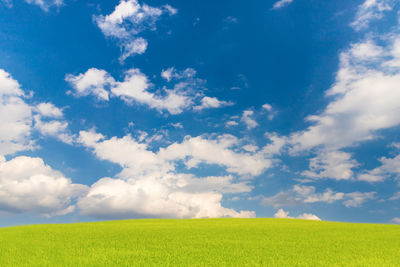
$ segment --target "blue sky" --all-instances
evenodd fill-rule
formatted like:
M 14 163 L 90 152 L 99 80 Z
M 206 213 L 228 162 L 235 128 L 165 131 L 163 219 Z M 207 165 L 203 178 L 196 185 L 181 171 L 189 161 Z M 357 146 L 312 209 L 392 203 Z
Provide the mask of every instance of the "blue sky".
M 400 149 L 400 63 L 399 2 L 395 0 L 320 1 L 309 0 L 253 1 L 139 1 L 1 0 L 0 9 L 0 225 L 85 221 L 132 218 L 281 217 L 358 222 L 400 223 L 399 201 Z

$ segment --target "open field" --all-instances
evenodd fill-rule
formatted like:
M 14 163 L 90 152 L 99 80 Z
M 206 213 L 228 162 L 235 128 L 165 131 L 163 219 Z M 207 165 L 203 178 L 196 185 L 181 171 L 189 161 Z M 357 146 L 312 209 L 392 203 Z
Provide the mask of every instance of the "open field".
M 178 220 L 147 219 L 143 220 L 111 221 L 107 222 L 25 226 L 0 229 L 0 266 L 208 266 L 400 266 L 400 227 L 396 225 L 354 224 L 297 220 L 291 219 L 212 219 Z

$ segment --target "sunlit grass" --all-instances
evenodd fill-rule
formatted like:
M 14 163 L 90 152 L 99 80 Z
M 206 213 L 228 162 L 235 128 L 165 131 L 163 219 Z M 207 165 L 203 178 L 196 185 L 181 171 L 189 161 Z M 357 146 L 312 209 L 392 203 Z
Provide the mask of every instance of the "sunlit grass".
M 25 226 L 0 229 L 0 266 L 375 266 L 400 266 L 400 227 L 396 225 L 354 224 L 297 220 L 291 219 L 220 219 L 174 220 L 149 219 L 145 220 L 112 221 L 108 222 Z

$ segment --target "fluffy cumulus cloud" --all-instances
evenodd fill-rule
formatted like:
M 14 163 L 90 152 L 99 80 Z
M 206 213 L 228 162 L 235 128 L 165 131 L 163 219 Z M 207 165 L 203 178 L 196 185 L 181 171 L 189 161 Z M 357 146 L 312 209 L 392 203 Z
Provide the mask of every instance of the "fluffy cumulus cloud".
M 36 115 L 32 118 L 34 118 L 34 127 L 33 129 L 40 133 L 42 137 L 52 137 L 57 139 L 63 142 L 68 144 L 72 144 L 74 143 L 75 135 L 71 134 L 68 128 L 69 123 L 63 120 L 53 120 L 41 117 L 40 115 Z
M 97 69 L 96 68 L 92 68 L 83 73 L 75 76 L 71 74 L 67 74 L 65 80 L 72 85 L 74 91 L 68 91 L 67 93 L 75 95 L 77 97 L 92 95 L 96 97 L 97 99 L 106 101 L 109 100 L 109 91 L 105 88 L 116 82 L 106 71 Z
M 32 123 L 32 107 L 24 101 L 26 97 L 18 82 L 12 78 L 10 74 L 0 68 L 0 114 L 7 114 L 7 116 L 0 116 L 0 155 L 4 155 L 11 154 L 15 152 L 32 148 L 32 143 L 30 139 Z
M 245 110 L 242 115 L 241 120 L 241 122 L 243 122 L 249 130 L 254 128 L 258 126 L 259 124 L 251 117 L 254 115 L 254 111 L 250 110 Z
M 41 116 L 46 117 L 55 118 L 59 118 L 63 117 L 63 113 L 62 109 L 59 108 L 54 105 L 55 104 L 49 103 L 41 103 L 36 106 L 37 113 L 38 112 Z
M 89 193 L 78 200 L 78 205 L 83 214 L 98 217 L 111 217 L 115 218 L 128 217 L 177 217 L 181 218 L 220 217 L 253 217 L 256 213 L 249 211 L 237 211 L 223 207 L 221 203 L 224 194 L 249 193 L 253 187 L 249 184 L 249 180 L 241 180 L 237 178 L 257 176 L 264 172 L 272 164 L 269 159 L 264 158 L 262 154 L 254 152 L 244 152 L 240 150 L 241 141 L 233 136 L 225 135 L 209 138 L 205 136 L 193 137 L 188 136 L 181 142 L 176 142 L 155 152 L 150 149 L 148 144 L 140 142 L 129 135 L 121 138 L 114 137 L 107 139 L 102 135 L 92 131 L 81 131 L 79 139 L 80 143 L 92 150 L 99 159 L 107 160 L 120 165 L 123 169 L 115 178 L 103 178 L 91 186 Z M 195 168 L 201 168 L 204 164 L 220 166 L 228 173 L 224 176 L 216 176 L 198 177 L 191 173 Z
M 16 80 L 12 78 L 10 74 L 0 68 L 0 114 L 7 114 L 7 116 L 0 116 L 0 155 L 10 155 L 16 152 L 33 149 L 35 146 L 35 140 L 33 140 L 32 135 L 35 131 L 43 136 L 49 135 L 66 142 L 71 142 L 72 138 L 67 128 L 68 123 L 63 120 L 62 110 L 51 103 L 40 103 L 36 105 L 29 103 L 30 99 L 29 95 L 25 94 L 20 85 Z
M 131 69 L 125 72 L 125 76 L 123 81 L 115 81 L 106 71 L 93 68 L 84 73 L 75 76 L 70 74 L 66 76 L 66 81 L 70 83 L 74 90 L 71 93 L 78 97 L 90 95 L 94 95 L 101 100 L 109 100 L 110 95 L 116 97 L 118 97 L 130 104 L 134 102 L 148 106 L 161 111 L 166 110 L 172 114 L 176 114 L 180 113 L 192 103 L 187 91 L 183 91 L 183 88 L 165 89 L 165 96 L 158 96 L 148 90 L 152 87 L 152 85 L 146 76 L 137 69 Z
M 359 30 L 364 29 L 368 27 L 371 21 L 383 18 L 385 12 L 392 10 L 393 6 L 396 1 L 394 0 L 365 0 L 359 7 L 355 18 L 351 25 L 355 30 Z
M 179 88 L 169 89 L 165 89 L 165 96 L 157 96 L 148 90 L 153 86 L 148 80 L 147 76 L 142 73 L 137 69 L 131 69 L 125 73 L 124 81 L 118 82 L 112 85 L 111 91 L 115 96 L 119 97 L 129 104 L 135 101 L 135 102 L 147 105 L 152 108 L 159 110 L 166 110 L 172 114 L 178 114 L 191 105 L 191 99 L 189 89 L 187 91 Z
M 280 9 L 285 7 L 291 4 L 294 0 L 280 0 L 276 2 L 275 2 L 272 9 Z
M 85 186 L 72 184 L 70 180 L 44 163 L 42 159 L 20 156 L 7 161 L 4 156 L 35 148 L 35 140 L 31 134 L 38 133 L 42 136 L 53 136 L 66 142 L 69 137 L 67 129 L 67 123 L 62 120 L 63 115 L 61 110 L 51 103 L 40 103 L 35 105 L 28 103 L 29 98 L 21 88 L 20 84 L 8 73 L 0 69 L 0 114 L 7 114 L 7 116 L 0 116 L 0 211 L 8 213 L 19 213 L 28 212 L 40 214 L 44 216 L 62 215 L 73 211 L 75 206 L 71 204 L 72 199 L 85 191 Z
M 131 105 L 135 103 L 148 106 L 161 112 L 166 111 L 172 114 L 179 114 L 188 109 L 200 110 L 210 108 L 217 108 L 232 105 L 233 103 L 219 100 L 214 97 L 203 96 L 202 90 L 205 81 L 196 77 L 196 70 L 189 68 L 183 71 L 177 71 L 173 68 L 162 71 L 162 77 L 168 81 L 175 80 L 175 83 L 171 89 L 164 87 L 156 92 L 154 92 L 154 86 L 149 80 L 147 76 L 138 69 L 131 69 L 126 71 L 123 81 L 117 81 L 109 74 L 106 71 L 92 68 L 84 73 L 77 75 L 67 74 L 65 80 L 72 86 L 73 90 L 66 92 L 77 97 L 92 95 L 101 100 L 108 101 L 110 97 L 117 97 Z M 201 104 L 195 105 L 196 102 Z
M 83 214 L 95 217 L 104 218 L 154 217 L 200 218 L 215 217 L 255 217 L 255 212 L 245 211 L 236 212 L 235 210 L 222 207 L 221 202 L 222 194 L 210 191 L 202 192 L 185 192 L 173 177 L 154 178 L 148 177 L 147 178 L 131 179 L 119 179 L 103 178 L 91 186 L 89 193 L 78 201 L 78 206 Z
M 283 151 L 287 142 L 287 138 L 285 137 L 279 136 L 279 135 L 275 133 L 271 133 L 267 132 L 266 134 L 265 132 L 265 136 L 270 142 L 263 147 L 261 151 L 261 153 L 262 153 L 268 157 L 272 157 L 275 155 L 280 155 Z
M 360 207 L 363 203 L 367 201 L 375 198 L 376 192 L 353 192 L 349 193 L 335 192 L 331 189 L 327 189 L 321 193 L 317 193 L 315 186 L 295 185 L 293 188 L 287 191 L 283 191 L 273 196 L 269 197 L 262 197 L 261 204 L 265 206 L 282 207 L 294 206 L 320 202 L 329 203 L 333 203 L 337 201 L 342 201 L 346 207 Z
M 340 57 L 340 66 L 335 83 L 326 93 L 332 100 L 321 114 L 309 116 L 308 120 L 311 125 L 304 131 L 293 133 L 288 141 L 291 145 L 291 154 L 307 151 L 317 148 L 318 156 L 310 161 L 310 170 L 306 174 L 311 177 L 328 177 L 336 179 L 348 179 L 352 177 L 352 169 L 359 165 L 351 158 L 349 153 L 342 152 L 342 149 L 354 146 L 366 141 L 379 137 L 379 131 L 385 129 L 396 126 L 400 124 L 400 102 L 396 100 L 400 98 L 400 91 L 398 87 L 400 80 L 400 65 L 396 63 L 400 57 L 399 38 L 394 32 L 386 35 L 366 40 L 351 46 L 348 50 L 343 52 Z M 380 180 L 377 175 L 383 172 L 384 167 L 359 177 L 364 180 Z M 381 160 L 390 162 L 387 158 Z
M 376 59 L 384 53 L 384 52 L 383 48 L 377 45 L 371 40 L 367 40 L 364 42 L 352 44 L 349 53 L 355 59 L 363 61 L 372 60 Z
M 265 158 L 262 153 L 254 153 L 235 151 L 241 144 L 240 140 L 231 135 L 223 135 L 213 138 L 208 138 L 205 136 L 192 137 L 188 136 L 181 142 L 176 142 L 166 147 L 161 147 L 157 153 L 150 150 L 147 144 L 139 142 L 129 135 L 121 138 L 114 137 L 105 141 L 102 135 L 92 132 L 81 131 L 79 141 L 86 146 L 93 148 L 97 157 L 104 160 L 108 160 L 121 165 L 126 169 L 121 174 L 138 175 L 146 175 L 150 173 L 163 173 L 175 170 L 175 162 L 180 161 L 189 169 L 195 168 L 202 164 L 217 165 L 224 167 L 227 172 L 239 175 L 250 175 L 255 176 L 259 175 L 272 165 L 271 159 Z
M 95 21 L 98 26 L 106 37 L 116 38 L 122 50 L 122 54 L 119 60 L 123 61 L 130 56 L 136 54 L 143 54 L 147 48 L 147 40 L 137 35 L 146 30 L 156 30 L 156 22 L 164 15 L 175 15 L 178 10 L 169 5 L 165 5 L 161 7 L 152 7 L 146 4 L 141 4 L 136 0 L 122 0 L 115 8 L 113 12 L 107 15 L 100 15 L 95 17 Z
M 326 109 L 322 114 L 309 117 L 309 121 L 314 124 L 303 132 L 297 133 L 292 136 L 293 150 L 303 150 L 322 145 L 331 148 L 339 148 L 346 147 L 367 140 L 374 138 L 374 132 L 380 129 L 392 127 L 399 124 L 400 120 L 397 115 L 400 108 L 400 103 L 396 101 L 400 92 L 397 86 L 400 76 L 397 72 L 384 73 L 383 71 L 367 69 L 360 65 L 352 66 L 349 61 L 348 54 L 343 54 L 342 59 L 343 65 L 338 74 L 338 80 L 335 86 L 328 91 L 328 95 L 338 97 L 334 101 L 330 103 Z
M 34 212 L 46 216 L 63 215 L 74 211 L 74 205 L 70 204 L 72 199 L 82 194 L 87 190 L 86 186 L 74 184 L 60 173 L 45 165 L 42 159 L 20 156 L 8 161 L 0 161 L 0 211 L 12 213 Z
M 174 143 L 166 148 L 160 149 L 159 155 L 163 158 L 169 160 L 183 160 L 185 164 L 188 168 L 193 168 L 202 163 L 211 164 L 215 164 L 226 167 L 228 172 L 240 175 L 250 175 L 255 176 L 259 175 L 268 168 L 272 166 L 272 162 L 260 153 L 242 153 L 234 151 L 235 146 L 239 146 L 239 140 L 235 137 L 231 135 L 223 135 L 215 139 L 208 139 L 204 137 L 186 137 L 184 141 L 180 143 Z
M 308 220 L 312 220 L 321 221 L 321 219 L 317 216 L 313 214 L 306 213 L 302 214 L 297 217 L 293 217 L 289 216 L 289 212 L 284 211 L 283 209 L 279 209 L 274 215 L 275 218 L 290 218 L 290 219 L 294 218 Z

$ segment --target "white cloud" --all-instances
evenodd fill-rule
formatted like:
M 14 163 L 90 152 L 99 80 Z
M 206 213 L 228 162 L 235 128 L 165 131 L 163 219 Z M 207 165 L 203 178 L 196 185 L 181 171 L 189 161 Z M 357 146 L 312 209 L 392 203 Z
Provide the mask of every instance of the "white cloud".
M 396 224 L 400 224 L 400 218 L 396 217 L 392 219 L 391 222 L 395 223 Z
M 263 103 L 262 108 L 268 111 L 272 111 L 272 106 L 269 104 L 264 104 Z
M 43 135 L 54 135 L 66 139 L 66 135 L 60 136 L 66 132 L 67 123 L 56 120 L 62 118 L 62 111 L 51 103 L 42 103 L 38 105 L 31 105 L 25 102 L 28 100 L 17 81 L 12 78 L 8 73 L 0 69 L 0 114 L 8 114 L 0 117 L 0 211 L 8 213 L 15 213 L 32 212 L 47 216 L 61 215 L 72 212 L 74 208 L 70 201 L 81 192 L 85 190 L 85 186 L 72 184 L 71 181 L 58 172 L 45 165 L 42 159 L 22 156 L 7 161 L 3 156 L 34 148 L 36 143 L 32 138 L 32 133 L 36 130 Z M 49 122 L 43 122 L 41 118 L 53 119 Z
M 224 24 L 223 29 L 225 30 L 229 30 L 230 27 L 235 24 L 239 23 L 239 19 L 235 17 L 231 16 L 227 16 L 223 21 Z
M 396 179 L 400 177 L 400 155 L 397 156 L 393 158 L 389 158 L 383 157 L 380 160 L 381 164 L 380 166 L 372 170 L 361 173 L 358 177 L 359 180 L 370 182 L 381 182 L 391 175 L 395 175 Z
M 96 17 L 95 19 L 98 26 L 106 36 L 110 36 L 120 38 L 125 38 L 133 35 L 133 37 L 144 30 L 154 28 L 156 22 L 164 11 L 159 8 L 151 7 L 145 4 L 140 5 L 137 0 L 128 0 L 126 1 L 122 0 L 115 8 L 111 14 L 105 16 L 101 15 Z
M 230 24 L 235 24 L 239 22 L 238 18 L 231 16 L 229 16 L 225 18 L 224 21 L 225 23 Z
M 395 36 L 392 43 L 390 47 L 390 51 L 388 53 L 391 58 L 392 56 L 392 58 L 382 64 L 384 67 L 395 68 L 399 69 L 400 67 L 400 36 L 396 35 L 398 36 Z
M 178 122 L 176 123 L 171 123 L 170 125 L 174 127 L 175 128 L 179 129 L 183 129 L 183 127 L 182 123 Z
M 354 145 L 362 141 L 373 139 L 377 130 L 388 128 L 400 124 L 400 117 L 396 115 L 400 112 L 400 102 L 396 100 L 400 97 L 398 86 L 400 79 L 399 68 L 382 68 L 381 66 L 392 58 L 382 60 L 376 57 L 372 64 L 369 62 L 360 61 L 353 56 L 351 50 L 341 54 L 341 66 L 338 72 L 335 85 L 326 92 L 327 96 L 336 96 L 321 114 L 308 117 L 308 120 L 313 124 L 306 130 L 292 135 L 293 152 L 307 150 L 319 146 L 325 146 L 332 150 Z
M 273 109 L 273 107 L 269 104 L 263 104 L 262 107 L 262 109 L 268 112 L 268 118 L 269 120 L 273 120 L 276 114 L 276 113 Z
M 293 2 L 295 0 L 281 0 L 277 1 L 275 4 L 274 2 L 273 9 L 280 9 L 287 6 Z
M 124 81 L 120 82 L 117 82 L 113 85 L 111 90 L 114 95 L 119 97 L 126 102 L 131 104 L 134 101 L 141 104 L 145 104 L 160 111 L 165 110 L 172 114 L 178 114 L 191 105 L 192 101 L 185 91 L 181 91 L 174 89 L 170 90 L 166 89 L 165 91 L 166 95 L 164 97 L 156 96 L 155 94 L 148 91 L 151 85 L 146 76 L 137 69 L 132 69 L 126 72 Z
M 236 126 L 240 124 L 239 123 L 235 121 L 228 121 L 225 123 L 226 127 Z
M 149 80 L 147 76 L 138 69 L 131 69 L 126 71 L 123 81 L 117 81 L 105 71 L 93 68 L 84 73 L 75 76 L 71 74 L 66 75 L 66 81 L 70 83 L 75 90 L 70 93 L 78 97 L 90 95 L 93 95 L 102 100 L 109 100 L 109 97 L 119 97 L 128 104 L 141 104 L 157 110 L 160 112 L 166 111 L 172 114 L 178 114 L 193 107 L 195 111 L 207 108 L 214 108 L 231 105 L 234 103 L 219 100 L 213 97 L 204 96 L 203 91 L 203 86 L 205 81 L 196 77 L 196 70 L 189 68 L 182 71 L 176 71 L 173 67 L 163 71 L 162 75 L 167 81 L 176 80 L 172 90 L 165 87 L 156 91 L 152 90 L 154 86 Z M 194 106 L 197 101 L 202 103 Z
M 56 118 L 60 118 L 63 117 L 63 113 L 62 109 L 59 108 L 54 105 L 55 104 L 49 103 L 40 103 L 40 104 L 36 106 L 36 109 L 39 114 L 44 117 Z
M 395 200 L 399 200 L 400 198 L 400 192 L 396 192 L 389 200 L 394 201 Z
M 122 49 L 123 49 L 123 52 L 119 59 L 120 61 L 124 61 L 125 60 L 132 55 L 137 54 L 142 54 L 146 51 L 148 44 L 147 40 L 141 37 L 134 39 L 133 41 L 124 45 Z
M 7 114 L 7 116 L 0 116 L 0 155 L 10 155 L 16 152 L 35 148 L 35 141 L 32 137 L 32 133 L 36 130 L 41 134 L 57 136 L 64 142 L 72 142 L 71 138 L 67 133 L 67 129 L 68 124 L 62 120 L 62 110 L 58 108 L 51 103 L 41 103 L 38 105 L 32 105 L 26 102 L 30 99 L 25 95 L 18 82 L 12 78 L 10 74 L 0 68 L 0 114 Z M 42 118 L 55 118 L 49 123 L 44 123 Z
M 371 21 L 381 19 L 386 11 L 392 10 L 395 1 L 391 0 L 365 0 L 365 2 L 358 7 L 358 10 L 355 18 L 351 25 L 354 29 L 358 31 L 367 28 L 371 22 Z
M 313 214 L 304 213 L 295 218 L 300 219 L 308 220 L 312 220 L 321 221 L 321 219 L 317 216 Z M 289 212 L 284 211 L 283 209 L 279 209 L 274 215 L 275 218 L 293 218 L 295 217 L 288 216 Z
M 349 153 L 338 151 L 325 151 L 318 153 L 318 155 L 310 160 L 310 170 L 302 172 L 302 175 L 307 177 L 316 179 L 325 178 L 330 178 L 338 180 L 348 180 L 353 178 L 353 173 L 352 168 L 359 166 L 355 160 L 351 159 L 351 154 Z
M 137 69 L 131 69 L 126 71 L 124 80 L 120 82 L 114 80 L 106 71 L 91 68 L 86 73 L 75 76 L 70 74 L 66 76 L 66 80 L 73 86 L 75 90 L 74 95 L 79 96 L 84 96 L 92 94 L 103 100 L 109 100 L 110 93 L 105 89 L 110 88 L 112 95 L 118 97 L 131 105 L 134 101 L 140 104 L 144 104 L 161 111 L 166 110 L 172 114 L 176 114 L 180 113 L 191 104 L 191 98 L 185 95 L 185 92 L 178 92 L 178 90 L 165 90 L 166 95 L 162 98 L 148 91 L 152 85 L 148 80 L 147 76 L 142 73 Z
M 150 178 L 144 179 L 132 179 L 128 180 L 104 178 L 92 185 L 89 192 L 86 196 L 79 199 L 78 204 L 82 214 L 102 218 L 118 218 L 151 217 L 196 218 L 219 217 L 255 217 L 254 212 L 244 211 L 237 212 L 233 210 L 222 207 L 221 204 L 222 194 L 210 192 L 196 193 L 188 193 L 175 188 L 168 183 L 173 182 L 166 179 L 154 179 Z
M 74 141 L 75 137 L 71 134 L 69 133 L 68 128 L 68 123 L 65 121 L 59 120 L 55 120 L 43 121 L 41 117 L 39 115 L 35 115 L 34 118 L 35 123 L 34 125 L 34 129 L 40 132 L 42 136 L 50 136 L 58 139 L 63 142 L 68 144 L 72 144 Z
M 195 217 L 251 217 L 256 215 L 252 212 L 246 211 L 238 212 L 222 207 L 221 202 L 223 195 L 250 192 L 253 188 L 247 180 L 237 180 L 237 176 L 246 178 L 259 175 L 271 166 L 271 161 L 253 150 L 249 152 L 238 152 L 242 146 L 242 141 L 230 135 L 223 135 L 215 137 L 208 137 L 204 136 L 194 137 L 186 136 L 182 142 L 177 142 L 155 151 L 151 150 L 148 144 L 142 143 L 130 136 L 120 138 L 114 137 L 108 139 L 92 130 L 88 132 L 80 132 L 79 141 L 85 146 L 93 150 L 94 154 L 100 159 L 107 160 L 120 165 L 124 169 L 114 178 L 103 178 L 93 185 L 88 195 L 79 200 L 78 205 L 83 214 L 99 217 L 105 217 L 109 216 L 114 218 L 129 217 Z M 226 172 L 225 176 L 198 177 L 190 173 L 205 164 L 220 166 Z
M 175 143 L 165 148 L 161 148 L 159 154 L 161 158 L 168 160 L 184 160 L 185 165 L 189 168 L 193 168 L 202 163 L 211 164 L 215 164 L 226 167 L 227 172 L 234 173 L 241 175 L 250 175 L 255 176 L 259 175 L 272 165 L 271 160 L 264 158 L 260 153 L 242 153 L 234 152 L 232 148 L 239 145 L 239 140 L 234 136 L 225 134 L 215 139 L 207 139 L 203 137 L 186 137 L 182 143 Z
M 122 0 L 115 8 L 113 12 L 105 16 L 102 15 L 95 17 L 95 21 L 98 26 L 106 37 L 111 37 L 117 39 L 121 48 L 124 52 L 120 59 L 122 61 L 134 54 L 143 54 L 147 47 L 147 41 L 137 35 L 146 30 L 156 30 L 156 22 L 160 19 L 163 14 L 167 14 L 171 16 L 177 14 L 177 10 L 171 6 L 167 5 L 160 7 L 152 7 L 145 4 L 140 5 L 137 0 Z
M 260 147 L 251 144 L 247 144 L 249 145 L 246 145 L 242 147 L 245 151 L 250 152 L 256 152 L 259 148 Z
M 209 192 L 211 191 L 228 194 L 243 193 L 247 193 L 252 191 L 253 186 L 249 185 L 247 181 L 235 182 L 233 175 L 221 176 L 210 176 L 206 177 L 198 178 L 192 175 L 184 175 L 178 184 L 186 192 L 196 193 L 201 192 Z
M 4 155 L 11 154 L 18 151 L 30 149 L 33 147 L 30 138 L 32 122 L 32 107 L 24 101 L 24 94 L 18 82 L 12 78 L 10 74 L 1 69 L 0 70 L 0 114 L 8 114 L 0 116 L 0 155 Z
M 283 209 L 279 209 L 274 215 L 275 218 L 292 218 L 288 216 L 289 212 L 284 211 Z
M 64 5 L 64 1 L 62 0 L 25 0 L 26 3 L 31 4 L 38 5 L 42 10 L 47 12 L 52 7 L 60 7 Z
M 62 215 L 73 211 L 74 207 L 71 203 L 72 199 L 85 193 L 87 187 L 82 185 L 72 184 L 70 180 L 66 178 L 60 173 L 45 165 L 42 159 L 21 156 L 8 161 L 0 162 L 0 210 L 5 212 L 12 213 L 34 212 L 46 216 Z
M 284 147 L 287 143 L 287 139 L 286 137 L 282 137 L 278 135 L 275 133 L 267 133 L 269 132 L 265 133 L 265 137 L 269 139 L 270 141 L 270 143 L 269 143 L 262 148 L 262 153 L 268 157 L 270 157 L 274 155 L 280 155 Z
M 104 139 L 105 137 L 105 136 L 99 133 L 96 133 L 94 129 L 93 129 L 89 131 L 80 131 L 79 133 L 78 142 L 83 144 L 88 147 L 92 147 L 96 145 L 96 143 Z
M 349 193 L 345 195 L 351 199 L 344 201 L 344 205 L 347 207 L 359 207 L 365 202 L 368 200 L 374 199 L 376 195 L 376 193 L 374 192 L 368 192 L 364 193 L 360 192 L 352 192 L 354 193 Z
M 250 110 L 245 110 L 242 115 L 241 120 L 246 126 L 249 130 L 254 128 L 258 126 L 258 123 L 252 118 L 250 117 L 254 115 L 254 111 Z
M 173 80 L 192 79 L 196 76 L 196 70 L 195 70 L 192 68 L 186 68 L 185 70 L 181 71 L 176 70 L 175 67 L 169 67 L 169 68 L 165 70 L 163 69 L 161 73 L 161 77 L 165 79 L 168 83 L 169 82 Z
M 169 15 L 176 15 L 178 12 L 179 11 L 175 8 L 167 4 L 163 6 L 165 7 L 164 8 L 168 11 Z
M 115 82 L 113 78 L 105 71 L 93 68 L 87 70 L 84 74 L 80 74 L 76 76 L 70 74 L 66 75 L 65 80 L 70 83 L 74 90 L 73 92 L 69 91 L 70 92 L 77 97 L 87 96 L 90 95 L 94 95 L 97 99 L 102 100 L 109 101 L 109 92 L 104 88 L 108 87 Z
M 296 218 L 306 220 L 312 220 L 321 221 L 321 219 L 317 216 L 313 214 L 305 213 L 300 215 Z
M 375 192 L 353 192 L 349 193 L 335 192 L 328 188 L 322 193 L 316 193 L 316 187 L 312 186 L 294 185 L 293 188 L 287 191 L 283 191 L 273 196 L 269 197 L 262 197 L 261 202 L 262 205 L 267 206 L 279 207 L 303 205 L 310 203 L 324 202 L 327 203 L 333 203 L 337 201 L 343 201 L 343 204 L 347 207 L 359 207 L 365 202 L 370 199 L 374 199 L 376 194 Z
M 166 70 L 162 70 L 161 74 L 161 78 L 162 77 L 168 81 L 166 82 L 170 82 L 175 72 L 175 68 L 173 67 L 171 67 Z
M 219 108 L 225 106 L 230 106 L 234 104 L 231 102 L 223 101 L 219 100 L 215 97 L 210 97 L 206 96 L 201 99 L 201 105 L 196 106 L 192 109 L 196 110 L 200 110 L 212 108 Z
M 68 123 L 54 120 L 49 122 L 45 122 L 41 121 L 39 116 L 35 116 L 35 126 L 42 134 L 47 135 L 56 135 L 61 132 L 64 132 L 68 126 Z
M 176 142 L 164 148 L 160 148 L 157 153 L 150 150 L 147 144 L 138 142 L 130 136 L 119 138 L 114 137 L 107 140 L 103 140 L 105 137 L 94 132 L 89 132 L 81 131 L 79 141 L 86 146 L 93 148 L 97 157 L 104 160 L 108 160 L 121 165 L 125 168 L 124 173 L 129 173 L 129 175 L 146 175 L 153 172 L 162 173 L 175 170 L 175 166 L 174 162 L 182 161 L 188 169 L 195 168 L 202 164 L 215 164 L 226 168 L 226 172 L 242 175 L 250 175 L 254 176 L 259 175 L 271 166 L 271 160 L 264 158 L 261 154 L 255 153 L 244 153 L 235 152 L 232 148 L 240 146 L 240 141 L 236 138 L 230 135 L 222 135 L 212 139 L 207 138 L 202 136 L 194 137 L 187 136 L 181 143 Z
M 375 38 L 380 42 L 380 46 L 375 45 L 376 41 L 370 38 L 366 41 L 354 44 L 346 51 L 342 52 L 340 56 L 340 67 L 336 77 L 336 82 L 326 93 L 327 97 L 332 97 L 331 101 L 322 113 L 310 116 L 306 119 L 312 124 L 306 130 L 292 134 L 288 140 L 290 153 L 294 155 L 300 152 L 313 150 L 317 152 L 317 156 L 310 161 L 310 170 L 302 173 L 310 177 L 319 178 L 350 179 L 353 175 L 352 168 L 358 166 L 357 162 L 351 159 L 350 154 L 340 151 L 344 148 L 352 147 L 366 141 L 375 139 L 379 137 L 378 131 L 400 125 L 400 102 L 396 100 L 400 98 L 400 91 L 398 87 L 400 80 L 400 68 L 392 62 L 397 61 L 397 34 L 389 34 Z M 357 178 L 368 181 L 378 181 L 382 180 L 383 169 L 377 169 L 369 172 L 364 172 Z M 384 160 L 390 164 L 390 160 Z
M 356 59 L 365 60 L 371 59 L 375 59 L 383 54 L 384 51 L 382 47 L 378 46 L 371 40 L 367 40 L 366 42 L 353 44 L 350 50 L 351 55 Z
M 228 173 L 240 175 L 258 175 L 270 165 L 268 161 L 256 154 L 233 152 L 232 147 L 238 145 L 238 140 L 231 136 L 226 135 L 213 139 L 207 139 L 203 137 L 186 137 L 182 143 L 174 143 L 156 152 L 152 151 L 146 143 L 141 143 L 129 136 L 118 138 L 114 137 L 107 139 L 102 135 L 92 131 L 88 132 L 82 131 L 78 140 L 86 147 L 93 149 L 94 154 L 100 159 L 110 161 L 120 165 L 123 169 L 115 178 L 103 178 L 93 185 L 88 195 L 79 200 L 78 205 L 83 214 L 100 217 L 183 217 L 251 217 L 256 215 L 252 212 L 245 211 L 239 212 L 221 206 L 221 201 L 223 194 L 251 192 L 252 188 L 247 181 L 237 182 L 233 175 L 220 176 L 198 177 L 181 171 L 189 172 L 201 164 L 215 164 L 225 168 Z M 187 170 L 177 170 L 177 162 L 182 162 Z
M 392 143 L 391 146 L 395 148 L 400 150 L 400 143 Z
M 79 141 L 84 145 L 93 149 L 95 154 L 99 159 L 106 160 L 119 164 L 125 169 L 129 169 L 130 175 L 147 175 L 150 173 L 164 173 L 173 169 L 173 166 L 167 162 L 160 160 L 155 153 L 148 149 L 147 144 L 138 142 L 130 136 L 126 136 L 122 138 L 118 138 L 114 137 L 107 140 L 103 140 L 105 137 L 92 131 L 90 132 L 81 131 L 79 137 Z

